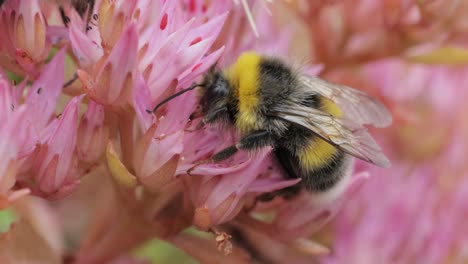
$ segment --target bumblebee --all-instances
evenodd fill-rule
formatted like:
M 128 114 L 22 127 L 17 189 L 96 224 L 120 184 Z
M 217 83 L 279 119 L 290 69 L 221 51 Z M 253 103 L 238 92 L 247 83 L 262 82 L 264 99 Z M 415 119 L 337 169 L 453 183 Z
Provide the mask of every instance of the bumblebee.
M 249 52 L 241 55 L 236 62 L 224 71 L 214 68 L 205 75 L 203 81 L 177 93 L 163 101 L 155 107 L 154 111 L 169 100 L 187 91 L 200 87 L 199 104 L 204 123 L 209 124 L 220 123 L 234 126 L 242 136 L 237 143 L 213 155 L 210 160 L 217 162 L 227 159 L 239 150 L 251 152 L 272 145 L 274 154 L 284 170 L 287 178 L 302 178 L 298 185 L 279 191 L 285 197 L 294 195 L 303 188 L 312 193 L 327 193 L 339 186 L 350 172 L 352 156 L 382 167 L 389 167 L 390 163 L 363 125 L 371 125 L 378 127 L 388 126 L 392 121 L 389 111 L 380 103 L 365 93 L 345 86 L 334 84 L 318 78 L 300 74 L 281 60 Z

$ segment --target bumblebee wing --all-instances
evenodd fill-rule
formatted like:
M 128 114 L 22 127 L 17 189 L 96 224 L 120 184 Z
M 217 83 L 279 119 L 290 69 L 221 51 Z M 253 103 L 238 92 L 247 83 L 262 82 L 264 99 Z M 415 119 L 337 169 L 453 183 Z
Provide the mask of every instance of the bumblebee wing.
M 271 115 L 285 121 L 299 126 L 311 131 L 329 143 L 334 145 L 346 153 L 363 160 L 372 163 L 381 167 L 389 167 L 390 163 L 383 153 L 378 145 L 370 135 L 365 127 L 346 119 L 335 117 L 327 113 L 314 108 L 309 107 L 298 104 L 292 104 L 290 105 L 281 105 L 272 110 Z
M 331 83 L 316 77 L 302 75 L 300 78 L 300 82 L 306 86 L 306 90 L 323 96 L 333 101 L 341 110 L 345 118 L 351 120 L 359 125 L 368 124 L 378 127 L 386 127 L 392 123 L 392 116 L 385 106 L 364 92 L 345 86 Z

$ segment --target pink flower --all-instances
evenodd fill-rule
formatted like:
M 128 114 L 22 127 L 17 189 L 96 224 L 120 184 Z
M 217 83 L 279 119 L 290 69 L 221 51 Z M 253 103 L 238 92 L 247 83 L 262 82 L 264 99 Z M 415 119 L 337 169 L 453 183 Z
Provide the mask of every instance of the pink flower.
M 137 110 L 144 133 L 140 140 L 137 142 L 136 151 L 133 162 L 137 176 L 149 189 L 159 189 L 171 181 L 175 180 L 174 173 L 183 148 L 183 144 L 184 130 L 190 114 L 193 112 L 193 104 L 189 104 L 185 98 L 190 95 L 185 95 L 171 103 L 167 107 L 167 115 L 158 117 L 157 121 L 153 123 L 152 116 L 147 113 L 146 109 L 150 108 L 150 98 L 148 89 L 142 77 L 141 77 L 137 86 L 140 90 L 136 92 L 135 103 L 141 107 Z
M 16 182 L 16 175 L 18 171 L 19 164 L 18 159 L 18 152 L 26 140 L 25 125 L 25 106 L 18 106 L 18 99 L 16 97 L 14 89 L 6 78 L 2 72 L 0 72 L 0 158 L 0 208 L 8 206 L 10 202 L 29 192 L 27 189 L 18 190 L 14 190 L 13 187 Z
M 101 43 L 102 41 L 98 31 L 96 30 L 86 30 L 86 23 L 74 12 L 72 12 L 70 18 L 71 16 L 71 21 L 69 25 L 68 36 L 73 52 L 77 59 L 79 64 L 82 68 L 91 70 L 93 65 L 104 55 L 104 51 Z
M 270 192 L 296 184 L 300 180 L 280 180 L 281 176 L 278 177 L 279 170 L 271 166 L 270 156 L 269 156 L 271 149 L 267 149 L 257 154 L 256 159 L 247 157 L 246 153 L 235 155 L 229 162 L 228 166 L 221 164 L 208 164 L 196 166 L 191 172 L 191 176 L 187 179 L 191 187 L 191 196 L 195 207 L 194 224 L 203 230 L 225 223 L 231 220 L 246 206 L 254 199 L 256 191 L 265 192 Z M 266 183 L 264 179 L 277 178 Z M 218 150 L 223 148 L 221 144 Z
M 51 118 L 55 113 L 55 110 L 60 96 L 64 78 L 63 79 L 64 72 L 65 50 L 60 50 L 54 57 L 45 67 L 38 79 L 36 80 L 28 90 L 25 100 L 25 104 L 28 108 L 28 122 L 34 134 L 30 140 L 30 144 L 35 144 L 38 136 L 39 138 L 42 132 L 50 122 Z
M 126 31 L 126 26 L 131 22 L 134 9 L 137 1 L 133 0 L 128 1 L 105 1 L 101 2 L 98 11 L 98 19 L 97 19 L 99 30 L 100 35 L 102 39 L 102 45 L 104 49 L 110 49 L 115 46 L 118 40 L 120 39 L 123 32 Z
M 197 113 L 198 99 L 196 90 L 180 95 L 154 112 L 150 111 L 167 97 L 203 80 L 203 74 L 213 67 L 222 69 L 232 63 L 241 52 L 248 50 L 284 58 L 300 56 L 301 63 L 308 59 L 294 46 L 313 33 L 318 50 L 304 52 L 324 56 L 319 65 L 303 65 L 304 72 L 316 74 L 321 71 L 328 76 L 340 76 L 334 66 L 353 62 L 363 54 L 384 56 L 387 51 L 402 50 L 390 47 L 382 52 L 377 46 L 393 39 L 389 28 L 398 26 L 406 29 L 426 18 L 411 1 L 379 4 L 364 0 L 357 10 L 348 10 L 348 5 L 331 1 L 316 3 L 317 18 L 310 30 L 295 31 L 302 19 L 282 12 L 283 4 L 267 5 L 266 1 L 210 1 L 200 0 L 166 1 L 131 0 L 95 1 L 92 10 L 86 1 L 52 1 L 40 2 L 9 0 L 0 7 L 1 23 L 0 64 L 23 81 L 18 85 L 11 85 L 4 74 L 0 74 L 0 157 L 0 206 L 14 206 L 18 197 L 27 193 L 54 201 L 54 212 L 69 207 L 60 217 L 72 246 L 64 253 L 61 242 L 37 233 L 32 220 L 17 224 L 31 231 L 31 243 L 25 243 L 27 235 L 14 227 L 1 242 L 13 245 L 11 260 L 25 252 L 25 260 L 34 259 L 34 246 L 47 254 L 45 262 L 102 263 L 137 263 L 130 256 L 135 248 L 156 237 L 177 245 L 202 263 L 224 263 L 275 262 L 308 263 L 318 255 L 329 254 L 330 250 L 311 239 L 343 207 L 369 175 L 367 167 L 360 162 L 356 168 L 359 173 L 350 170 L 338 189 L 326 197 L 304 192 L 290 199 L 279 197 L 267 202 L 260 196 L 301 183 L 299 179 L 287 179 L 269 147 L 252 154 L 242 151 L 222 163 L 213 163 L 208 160 L 215 153 L 234 144 L 239 138 L 234 127 L 202 127 Z M 419 96 L 425 87 L 415 87 L 412 94 L 391 91 L 391 75 L 404 75 L 407 70 L 398 63 L 383 63 L 356 70 L 373 95 L 384 97 L 393 105 Z M 464 79 L 445 78 L 445 69 L 420 71 L 411 78 L 398 78 L 408 84 L 426 85 L 427 72 L 438 72 L 433 91 L 450 79 L 458 82 Z M 374 13 L 378 9 L 391 26 L 374 25 L 368 30 L 362 26 L 362 19 L 352 20 L 357 14 Z M 441 113 L 452 113 L 447 102 L 454 98 L 453 92 L 441 99 L 431 92 L 431 101 L 440 105 Z M 192 226 L 211 234 L 207 238 L 182 232 Z M 401 152 L 387 140 L 385 146 L 396 156 Z M 47 213 L 50 208 L 31 203 L 33 207 Z M 460 150 L 454 147 L 446 152 L 458 157 Z M 84 15 L 73 9 L 76 4 L 86 11 Z M 44 225 L 53 238 L 58 233 Z M 0 252 L 0 258 L 8 255 L 5 250 Z M 50 47 L 59 52 L 49 55 Z M 306 41 L 300 50 L 309 49 Z M 462 163 L 454 158 L 452 164 Z
M 0 8 L 0 31 L 2 34 L 0 44 L 0 50 L 3 54 L 0 57 L 0 64 L 10 70 L 20 74 L 25 73 L 35 77 L 39 74 L 41 65 L 48 55 L 50 48 L 50 44 L 46 37 L 47 23 L 41 13 L 40 7 L 37 0 L 27 1 L 12 0 L 7 2 Z
M 226 18 L 226 14 L 220 15 L 212 18 L 206 23 L 201 25 L 197 25 L 196 21 L 192 19 L 181 24 L 177 25 L 177 19 L 171 16 L 166 13 L 162 13 L 161 23 L 159 27 L 155 27 L 150 39 L 143 46 L 139 68 L 148 84 L 152 100 L 162 100 L 161 95 L 169 88 L 171 83 L 175 81 L 178 85 L 190 85 L 198 76 L 209 68 L 218 59 L 221 54 L 222 48 L 210 55 L 209 49 L 213 44 L 217 37 Z M 170 31 L 173 29 L 178 29 L 173 32 Z
M 298 15 L 306 25 L 306 30 L 310 31 L 309 37 L 312 59 L 326 64 L 333 68 L 395 56 L 400 56 L 412 48 L 422 45 L 430 45 L 434 47 L 439 47 L 448 43 L 456 43 L 466 47 L 466 34 L 463 33 L 466 28 L 466 18 L 463 14 L 468 9 L 468 5 L 463 1 L 452 1 L 446 2 L 441 0 L 422 2 L 411 0 L 383 1 L 360 0 L 352 1 L 316 1 L 312 2 L 300 1 L 291 1 L 289 5 Z
M 34 150 L 36 145 L 40 140 L 47 126 L 50 124 L 51 120 L 55 115 L 55 111 L 62 87 L 63 80 L 65 52 L 64 50 L 58 52 L 54 58 L 49 64 L 45 66 L 43 71 L 36 81 L 30 86 L 24 100 L 24 106 L 27 110 L 26 116 L 24 122 L 24 130 L 27 135 L 26 137 L 26 141 L 20 150 L 19 156 L 22 160 L 20 168 L 20 172 L 28 171 L 31 167 L 31 154 Z M 23 95 L 19 94 L 17 101 L 21 101 Z
M 347 208 L 339 215 L 336 226 L 336 236 L 332 255 L 328 258 L 324 259 L 323 263 L 341 263 L 345 260 L 349 263 L 373 263 L 377 261 L 383 263 L 412 263 L 416 262 L 433 263 L 442 263 L 446 261 L 453 263 L 462 263 L 468 259 L 461 249 L 466 241 L 467 230 L 465 224 L 460 221 L 468 210 L 467 204 L 463 198 L 467 185 L 466 180 L 462 180 L 448 192 L 442 191 L 443 186 L 438 186 L 438 178 L 435 174 L 431 164 L 426 164 L 413 169 L 403 166 L 395 169 L 392 175 L 383 175 L 373 178 L 349 204 Z M 380 188 L 385 185 L 389 190 L 383 194 Z
M 138 38 L 135 25 L 131 24 L 127 28 L 108 56 L 101 58 L 99 63 L 92 67 L 91 72 L 87 72 L 83 70 L 78 70 L 78 75 L 80 79 L 84 84 L 84 88 L 92 99 L 106 106 L 123 107 L 130 103 L 132 93 L 131 88 L 135 72 Z
M 90 100 L 86 113 L 82 117 L 79 125 L 77 139 L 77 148 L 78 156 L 80 160 L 89 164 L 92 164 L 98 161 L 104 153 L 110 132 L 108 126 L 106 125 L 104 107 Z
M 361 163 L 357 165 L 380 177 L 372 177 L 360 191 L 356 193 L 336 219 L 335 224 L 329 231 L 333 237 L 332 254 L 328 257 L 322 259 L 322 263 L 395 263 L 465 263 L 468 257 L 464 251 L 468 229 L 462 220 L 468 212 L 468 207 L 464 197 L 466 192 L 468 171 L 464 161 L 467 157 L 466 147 L 468 143 L 466 137 L 468 130 L 465 114 L 468 95 L 462 87 L 466 80 L 466 66 L 429 65 L 415 64 L 396 58 L 361 65 L 361 74 L 372 86 L 385 94 L 397 115 L 394 125 L 387 131 L 385 148 L 393 153 L 393 169 L 383 170 L 368 167 Z
M 255 51 L 265 55 L 274 54 L 281 57 L 287 61 L 291 59 L 287 57 L 291 41 L 291 37 L 293 33 L 292 27 L 284 26 L 280 27 L 275 23 L 274 19 L 269 12 L 267 7 L 259 6 L 259 2 L 250 9 L 255 9 L 255 22 L 258 26 L 258 36 L 252 29 L 245 19 L 245 10 L 239 5 L 234 6 L 232 11 L 226 22 L 221 36 L 222 42 L 230 52 L 224 55 L 220 60 L 221 65 L 228 65 L 234 62 L 241 53 L 247 51 Z M 236 37 L 242 33 L 242 38 Z M 298 62 L 303 64 L 303 61 Z
M 304 237 L 305 234 L 312 234 L 318 231 L 333 218 L 342 208 L 347 206 L 348 201 L 369 177 L 369 173 L 365 172 L 361 172 L 354 175 L 347 175 L 350 179 L 340 183 L 345 190 L 339 190 L 330 197 L 323 197 L 316 195 L 305 193 L 293 203 L 286 203 L 282 205 L 278 211 L 278 214 L 274 221 L 274 225 L 276 229 L 275 236 L 285 239 L 290 239 Z
M 24 139 L 16 153 L 19 164 L 18 179 L 21 184 L 31 189 L 34 193 L 50 197 L 54 196 L 59 197 L 71 191 L 77 182 L 75 149 L 77 128 L 78 108 L 81 98 L 77 97 L 71 100 L 61 116 L 56 119 L 54 117 L 57 101 L 62 88 L 64 61 L 64 50 L 58 52 L 54 58 L 45 68 L 43 72 L 28 90 L 24 103 L 19 107 L 26 109 L 19 135 L 24 134 Z M 16 99 L 16 103 L 11 103 L 14 105 L 20 100 Z
M 33 162 L 31 174 L 37 186 L 31 187 L 33 191 L 43 195 L 58 198 L 70 193 L 78 185 L 77 164 L 77 159 L 75 151 L 77 137 L 78 121 L 78 107 L 82 99 L 82 96 L 74 98 L 68 103 L 60 117 L 54 120 L 48 125 L 35 148 L 33 155 Z

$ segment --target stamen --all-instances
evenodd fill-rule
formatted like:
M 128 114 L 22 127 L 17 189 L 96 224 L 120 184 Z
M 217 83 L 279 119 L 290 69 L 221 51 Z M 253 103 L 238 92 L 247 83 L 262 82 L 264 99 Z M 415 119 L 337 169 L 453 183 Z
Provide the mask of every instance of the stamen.
M 241 2 L 245 12 L 250 25 L 251 25 L 253 31 L 255 36 L 258 37 L 259 37 L 259 35 L 255 22 L 253 18 L 252 13 L 249 6 L 248 5 L 247 0 L 241 0 Z

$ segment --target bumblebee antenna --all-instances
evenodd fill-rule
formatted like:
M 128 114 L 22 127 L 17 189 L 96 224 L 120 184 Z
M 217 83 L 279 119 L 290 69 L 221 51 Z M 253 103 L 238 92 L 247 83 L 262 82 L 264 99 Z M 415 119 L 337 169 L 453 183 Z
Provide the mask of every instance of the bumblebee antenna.
M 178 92 L 166 98 L 160 102 L 151 110 L 147 109 L 146 112 L 150 114 L 156 112 L 161 106 L 180 95 L 184 94 L 184 93 L 194 89 L 197 87 L 203 87 L 204 85 L 205 84 L 194 83 L 189 87 Z

